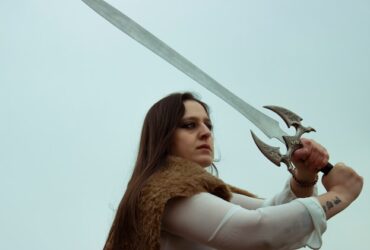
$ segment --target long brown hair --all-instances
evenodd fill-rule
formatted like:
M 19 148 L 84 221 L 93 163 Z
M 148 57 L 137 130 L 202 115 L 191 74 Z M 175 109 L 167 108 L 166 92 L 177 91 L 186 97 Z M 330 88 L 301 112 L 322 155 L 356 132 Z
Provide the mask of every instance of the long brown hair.
M 196 101 L 202 105 L 209 115 L 208 106 L 197 98 L 192 93 L 186 92 L 184 93 L 174 93 L 163 98 L 153 105 L 149 110 L 144 120 L 138 153 L 136 161 L 131 178 L 128 183 L 125 193 L 120 203 L 106 242 L 103 250 L 122 250 L 125 241 L 132 241 L 133 237 L 137 237 L 138 225 L 137 205 L 140 192 L 145 184 L 147 179 L 157 171 L 163 164 L 169 152 L 173 135 L 181 120 L 185 112 L 184 102 L 188 100 L 192 100 Z

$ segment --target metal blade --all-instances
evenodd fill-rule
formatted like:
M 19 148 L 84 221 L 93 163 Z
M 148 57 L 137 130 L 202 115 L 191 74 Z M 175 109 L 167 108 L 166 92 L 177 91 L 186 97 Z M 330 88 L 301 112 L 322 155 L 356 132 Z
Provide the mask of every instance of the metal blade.
M 177 68 L 184 73 L 233 107 L 249 120 L 267 136 L 270 138 L 275 138 L 284 143 L 282 136 L 287 134 L 279 127 L 279 123 L 275 120 L 256 109 L 234 94 L 188 60 L 152 34 L 137 23 L 106 2 L 101 0 L 81 0 L 100 15 L 119 29 L 131 37 Z

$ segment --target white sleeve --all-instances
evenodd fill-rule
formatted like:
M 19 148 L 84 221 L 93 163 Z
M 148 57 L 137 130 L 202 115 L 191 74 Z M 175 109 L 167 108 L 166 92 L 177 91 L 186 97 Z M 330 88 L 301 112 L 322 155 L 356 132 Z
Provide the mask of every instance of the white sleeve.
M 290 185 L 290 177 L 286 182 L 282 191 L 278 193 L 271 198 L 267 199 L 261 199 L 248 197 L 244 195 L 233 193 L 233 195 L 230 201 L 231 202 L 238 205 L 242 206 L 243 208 L 250 209 L 256 209 L 262 207 L 272 206 L 284 204 L 289 202 L 297 198 L 293 192 Z M 312 196 L 317 196 L 318 192 L 317 190 L 317 186 L 315 184 L 314 189 Z
M 326 228 L 326 221 L 325 214 L 315 198 L 298 199 L 287 204 L 269 207 L 260 208 L 256 210 L 247 210 L 219 198 L 208 193 L 201 193 L 188 198 L 182 198 L 171 200 L 166 206 L 162 222 L 162 229 L 170 233 L 177 235 L 186 239 L 198 242 L 217 249 L 231 249 L 236 250 L 241 249 L 245 250 L 252 249 L 272 249 L 277 250 L 294 249 L 305 246 L 309 246 L 314 249 L 318 249 L 321 245 L 321 236 Z

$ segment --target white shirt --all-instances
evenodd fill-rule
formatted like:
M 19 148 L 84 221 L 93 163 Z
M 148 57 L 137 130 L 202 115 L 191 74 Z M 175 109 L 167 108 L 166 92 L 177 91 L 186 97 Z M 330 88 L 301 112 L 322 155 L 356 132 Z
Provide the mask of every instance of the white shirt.
M 326 216 L 318 200 L 313 197 L 297 199 L 291 190 L 289 180 L 282 191 L 270 199 L 264 200 L 249 197 L 234 193 L 230 202 L 224 200 L 209 193 L 200 193 L 191 197 L 170 200 L 166 206 L 162 221 L 161 244 L 161 250 L 209 250 L 213 249 L 232 250 L 260 250 L 264 249 L 285 250 L 296 249 L 307 246 L 313 249 L 319 249 L 323 243 L 321 237 L 326 229 Z M 318 194 L 316 188 L 314 195 Z

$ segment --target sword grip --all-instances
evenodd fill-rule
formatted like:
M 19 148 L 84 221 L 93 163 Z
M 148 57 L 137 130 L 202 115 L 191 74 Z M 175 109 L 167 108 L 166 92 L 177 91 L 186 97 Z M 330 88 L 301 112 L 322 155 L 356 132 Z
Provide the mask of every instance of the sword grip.
M 334 166 L 330 163 L 328 162 L 326 166 L 324 168 L 320 169 L 321 173 L 322 171 L 324 175 L 326 175 L 331 171 Z

